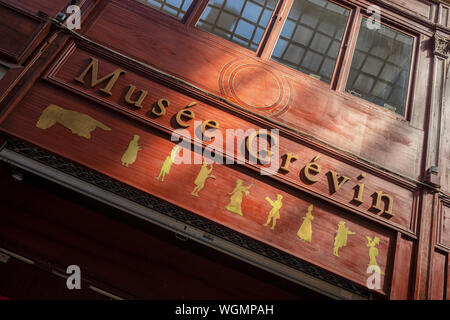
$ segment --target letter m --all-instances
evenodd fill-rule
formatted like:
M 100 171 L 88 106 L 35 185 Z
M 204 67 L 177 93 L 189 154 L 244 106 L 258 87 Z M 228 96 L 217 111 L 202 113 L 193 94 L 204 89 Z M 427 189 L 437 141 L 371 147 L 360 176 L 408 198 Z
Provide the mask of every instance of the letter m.
M 100 79 L 98 79 L 98 59 L 90 57 L 91 61 L 87 68 L 83 71 L 81 75 L 74 79 L 76 81 L 83 84 L 85 83 L 85 79 L 88 73 L 91 72 L 91 88 L 96 86 L 107 81 L 106 85 L 101 91 L 110 96 L 112 95 L 111 90 L 121 74 L 125 74 L 126 72 L 119 68 L 107 75 Z

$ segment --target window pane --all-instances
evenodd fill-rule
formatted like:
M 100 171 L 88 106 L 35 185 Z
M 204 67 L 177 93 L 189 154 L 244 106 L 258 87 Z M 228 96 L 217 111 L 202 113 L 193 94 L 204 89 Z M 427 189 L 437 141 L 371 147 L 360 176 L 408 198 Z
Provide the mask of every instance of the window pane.
M 257 49 L 277 3 L 277 0 L 211 0 L 202 15 L 197 27 L 215 34 L 225 39 L 229 40 L 254 51 Z
M 404 34 L 389 27 L 382 25 L 377 29 L 370 29 L 367 18 L 363 18 L 361 24 L 346 90 L 351 93 L 378 105 L 400 114 L 404 114 L 409 76 L 411 65 L 413 45 L 414 41 L 413 37 Z
M 350 11 L 349 10 L 326 0 L 295 0 L 291 9 L 273 53 L 272 59 L 311 76 L 324 82 L 330 83 L 333 72 Z
M 184 15 L 194 0 L 137 0 L 137 1 L 159 10 L 177 18 L 182 19 Z

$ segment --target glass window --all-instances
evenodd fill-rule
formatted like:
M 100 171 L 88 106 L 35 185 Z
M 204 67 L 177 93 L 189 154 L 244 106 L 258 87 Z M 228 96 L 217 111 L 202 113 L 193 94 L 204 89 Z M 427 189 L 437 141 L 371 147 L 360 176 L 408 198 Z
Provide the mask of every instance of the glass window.
M 275 8 L 277 4 L 277 0 L 210 0 L 197 25 L 198 28 L 208 31 L 230 41 L 234 42 L 251 50 L 256 51 Z
M 350 12 L 349 10 L 326 0 L 295 0 L 290 11 L 272 55 L 272 59 L 311 76 L 326 83 L 330 83 L 334 70 L 341 43 Z
M 351 93 L 364 99 L 400 114 L 404 114 L 410 70 L 411 66 L 414 38 L 387 26 L 382 25 L 375 30 L 368 22 L 368 18 L 363 18 L 361 24 L 347 84 L 346 90 Z
M 152 7 L 166 13 L 179 19 L 182 19 L 190 6 L 194 0 L 137 0 L 137 1 Z

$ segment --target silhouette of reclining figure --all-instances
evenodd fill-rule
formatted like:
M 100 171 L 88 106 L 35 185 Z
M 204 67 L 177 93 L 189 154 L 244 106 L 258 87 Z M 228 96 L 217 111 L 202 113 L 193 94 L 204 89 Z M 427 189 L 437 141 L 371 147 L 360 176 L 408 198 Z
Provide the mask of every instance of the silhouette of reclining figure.
M 45 130 L 53 126 L 58 123 L 70 130 L 74 134 L 89 139 L 91 138 L 91 132 L 95 130 L 98 127 L 106 131 L 112 131 L 109 127 L 87 115 L 71 110 L 67 110 L 53 104 L 51 104 L 45 109 L 36 124 L 38 128 Z

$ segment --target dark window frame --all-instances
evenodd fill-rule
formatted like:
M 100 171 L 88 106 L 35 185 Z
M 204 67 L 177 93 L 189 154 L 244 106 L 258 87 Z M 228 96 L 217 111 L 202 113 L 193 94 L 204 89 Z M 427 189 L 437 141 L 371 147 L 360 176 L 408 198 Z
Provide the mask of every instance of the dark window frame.
M 402 33 L 413 38 L 411 57 L 410 71 L 408 77 L 408 83 L 405 90 L 406 95 L 404 109 L 402 114 L 391 111 L 388 109 L 367 100 L 351 94 L 346 91 L 346 87 L 356 46 L 356 44 L 359 33 L 361 21 L 364 17 L 368 17 L 365 11 L 359 9 L 359 13 L 353 23 L 353 41 L 349 44 L 349 48 L 347 52 L 347 57 L 345 58 L 347 65 L 340 75 L 340 84 L 336 89 L 336 91 L 340 92 L 346 97 L 356 99 L 361 104 L 371 107 L 375 107 L 379 110 L 393 114 L 397 117 L 400 117 L 405 120 L 409 121 L 411 116 L 413 99 L 414 98 L 413 89 L 417 75 L 417 69 L 418 65 L 417 60 L 418 55 L 420 34 L 409 29 L 390 18 L 382 14 L 381 15 L 381 24 L 394 30 Z

